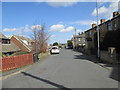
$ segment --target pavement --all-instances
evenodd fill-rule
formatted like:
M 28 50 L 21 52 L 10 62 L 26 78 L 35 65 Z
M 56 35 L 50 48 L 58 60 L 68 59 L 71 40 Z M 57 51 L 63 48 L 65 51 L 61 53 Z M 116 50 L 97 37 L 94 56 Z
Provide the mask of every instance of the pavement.
M 2 87 L 5 88 L 58 88 L 62 89 L 79 88 L 118 88 L 118 76 L 115 76 L 118 74 L 114 74 L 117 72 L 113 69 L 107 69 L 97 64 L 99 63 L 92 62 L 95 60 L 92 60 L 81 53 L 77 52 L 67 49 L 61 49 L 60 54 L 54 54 L 42 62 L 38 62 L 37 64 L 32 65 L 28 68 L 19 72 L 19 73 L 13 75 L 9 75 L 9 77 L 5 76 L 2 81 Z

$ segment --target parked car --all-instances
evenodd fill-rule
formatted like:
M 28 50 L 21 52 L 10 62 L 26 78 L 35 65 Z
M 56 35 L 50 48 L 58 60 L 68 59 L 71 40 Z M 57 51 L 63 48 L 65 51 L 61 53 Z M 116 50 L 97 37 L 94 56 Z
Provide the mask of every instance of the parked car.
M 57 46 L 53 46 L 50 51 L 51 54 L 55 54 L 53 53 L 59 54 L 60 51 L 58 47 Z
M 73 49 L 73 46 L 66 46 L 66 49 Z

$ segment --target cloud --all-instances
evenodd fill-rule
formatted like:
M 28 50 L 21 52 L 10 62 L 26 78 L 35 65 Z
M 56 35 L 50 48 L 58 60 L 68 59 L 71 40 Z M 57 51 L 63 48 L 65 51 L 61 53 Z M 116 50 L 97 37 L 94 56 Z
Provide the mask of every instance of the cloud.
M 20 31 L 15 34 L 21 36 L 24 34 L 22 33 L 24 32 Z
M 55 35 L 51 35 L 51 38 L 55 38 L 57 36 Z
M 96 0 L 6 0 L 2 0 L 2 2 L 96 2 Z M 118 1 L 120 0 L 97 0 L 99 2 L 113 2 Z
M 11 28 L 6 28 L 2 30 L 5 32 L 13 32 L 19 30 L 17 28 L 13 28 L 9 29 Z
M 55 24 L 57 25 L 53 25 L 51 26 L 49 31 L 59 31 L 63 29 L 64 29 L 64 25 L 60 24 Z
M 65 29 L 61 29 L 60 32 L 69 32 L 75 29 L 74 27 L 70 26 Z
M 77 33 L 81 33 L 85 31 L 81 29 L 77 29 L 76 32 Z
M 118 11 L 118 2 L 114 2 L 110 3 L 110 5 L 108 7 L 102 6 L 99 8 L 98 9 L 98 15 L 104 17 L 108 19 L 112 18 L 113 14 L 113 12 Z M 95 8 L 92 13 L 93 16 L 96 16 L 96 8 Z
M 70 26 L 65 28 L 65 26 L 61 24 L 55 24 L 57 25 L 53 25 L 51 26 L 49 31 L 53 31 L 64 32 L 69 32 L 75 29 L 74 27 Z
M 37 29 L 41 29 L 43 27 L 40 25 L 35 25 L 31 26 L 31 28 L 32 30 Z
M 47 4 L 53 7 L 66 7 L 71 6 L 77 3 L 78 2 L 47 2 Z M 75 0 L 75 1 L 76 1 L 77 0 Z
M 25 31 L 30 31 L 32 29 L 28 26 L 30 25 L 25 25 L 24 30 Z
M 104 6 L 100 7 L 98 10 L 99 14 L 103 14 L 107 12 L 107 8 Z M 93 16 L 96 16 L 96 7 L 92 13 Z
M 96 23 L 96 21 L 90 20 L 79 20 L 81 21 L 77 21 L 69 22 L 69 24 L 73 24 L 82 25 L 93 25 L 91 24 Z

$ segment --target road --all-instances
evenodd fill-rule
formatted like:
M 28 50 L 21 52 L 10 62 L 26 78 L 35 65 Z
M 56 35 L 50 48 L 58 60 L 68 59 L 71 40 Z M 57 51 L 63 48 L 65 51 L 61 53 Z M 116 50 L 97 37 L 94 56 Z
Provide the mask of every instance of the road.
M 21 72 L 22 73 L 17 74 L 3 80 L 3 88 L 67 88 L 65 89 L 72 88 L 118 88 L 118 81 L 115 80 L 111 78 L 110 79 L 110 75 L 111 71 L 104 68 L 86 59 L 82 53 L 76 52 L 73 51 L 68 49 L 69 50 L 62 49 L 59 54 L 52 55 L 50 56 L 45 60 L 43 62 L 35 63 L 33 66 L 26 70 Z

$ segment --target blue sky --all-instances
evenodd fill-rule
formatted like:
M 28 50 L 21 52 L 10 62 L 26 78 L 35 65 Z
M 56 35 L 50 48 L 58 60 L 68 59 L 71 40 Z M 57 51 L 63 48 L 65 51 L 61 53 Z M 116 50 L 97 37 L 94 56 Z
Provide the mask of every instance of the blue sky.
M 95 9 L 96 3 L 94 2 L 80 2 L 72 3 L 74 2 L 68 3 L 60 3 L 47 2 L 49 3 L 41 2 L 3 2 L 2 5 L 2 33 L 9 37 L 13 34 L 18 35 L 22 35 L 30 38 L 31 36 L 31 27 L 35 26 L 36 25 L 40 25 L 41 23 L 45 23 L 46 29 L 51 37 L 49 41 L 49 43 L 57 42 L 64 43 L 67 41 L 65 40 L 71 39 L 71 38 L 74 33 L 74 28 L 76 28 L 77 32 L 84 32 L 84 31 L 89 29 L 90 28 L 92 23 L 96 23 Z M 112 17 L 112 12 L 117 10 L 117 3 L 113 2 L 109 3 L 99 3 L 99 19 L 103 18 L 108 19 Z

